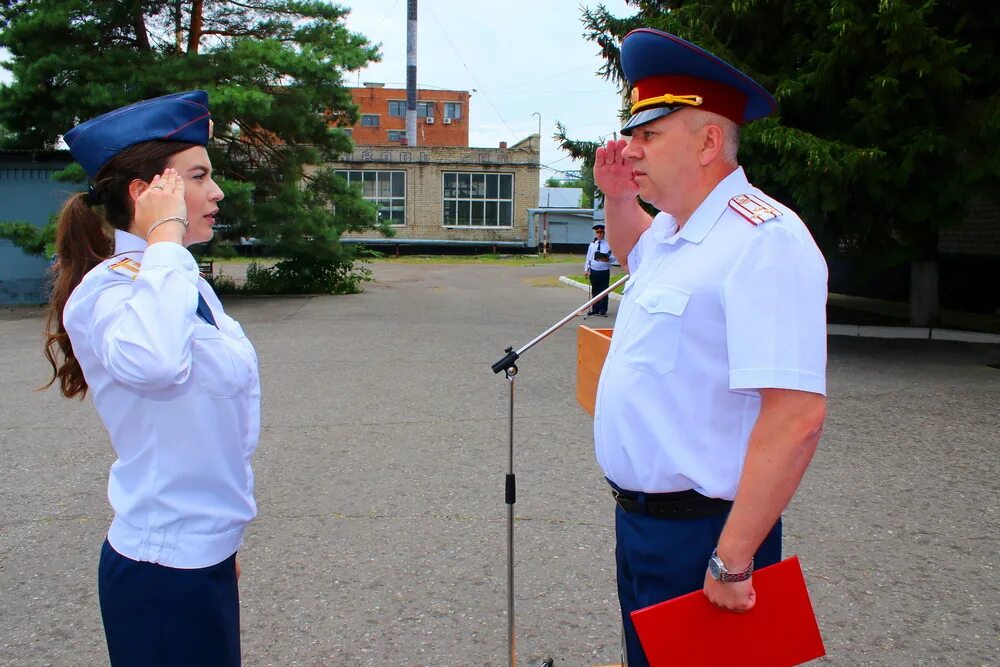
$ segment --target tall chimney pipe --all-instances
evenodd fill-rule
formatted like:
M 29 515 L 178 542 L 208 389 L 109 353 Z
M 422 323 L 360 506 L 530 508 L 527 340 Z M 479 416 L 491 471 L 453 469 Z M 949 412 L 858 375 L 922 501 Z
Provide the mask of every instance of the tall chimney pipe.
M 406 126 L 406 143 L 412 147 L 417 145 L 417 55 L 417 0 L 408 0 L 407 17 L 407 103 Z

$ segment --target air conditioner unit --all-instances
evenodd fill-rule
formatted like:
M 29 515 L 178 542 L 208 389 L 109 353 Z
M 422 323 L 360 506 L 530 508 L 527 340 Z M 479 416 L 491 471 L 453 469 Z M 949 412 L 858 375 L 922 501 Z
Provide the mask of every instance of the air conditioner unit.
M 442 121 L 444 125 L 449 125 L 452 123 L 452 119 L 448 117 L 444 117 Z
M 426 116 L 426 124 L 434 124 L 436 118 L 428 116 L 427 118 Z

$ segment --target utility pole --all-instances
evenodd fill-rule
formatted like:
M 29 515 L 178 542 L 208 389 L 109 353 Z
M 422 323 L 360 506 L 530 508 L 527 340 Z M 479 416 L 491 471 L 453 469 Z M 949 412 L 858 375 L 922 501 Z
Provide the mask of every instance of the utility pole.
M 408 0 L 407 11 L 407 102 L 406 125 L 406 143 L 410 146 L 416 146 L 418 142 L 417 133 L 417 0 Z

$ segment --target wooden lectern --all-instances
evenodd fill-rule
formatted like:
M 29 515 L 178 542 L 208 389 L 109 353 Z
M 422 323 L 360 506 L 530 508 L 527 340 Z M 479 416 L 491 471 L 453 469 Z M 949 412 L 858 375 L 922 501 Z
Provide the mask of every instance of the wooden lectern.
M 593 417 L 595 407 L 597 387 L 604 363 L 609 350 L 613 328 L 595 329 L 582 325 L 578 327 L 578 344 L 576 398 L 581 406 Z

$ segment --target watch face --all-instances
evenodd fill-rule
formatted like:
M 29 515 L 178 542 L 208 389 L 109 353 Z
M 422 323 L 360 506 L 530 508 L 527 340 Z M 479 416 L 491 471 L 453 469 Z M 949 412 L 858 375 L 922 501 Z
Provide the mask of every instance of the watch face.
M 719 559 L 713 555 L 709 562 L 709 572 L 713 579 L 718 580 L 720 579 L 722 572 L 721 573 L 722 568 Z

